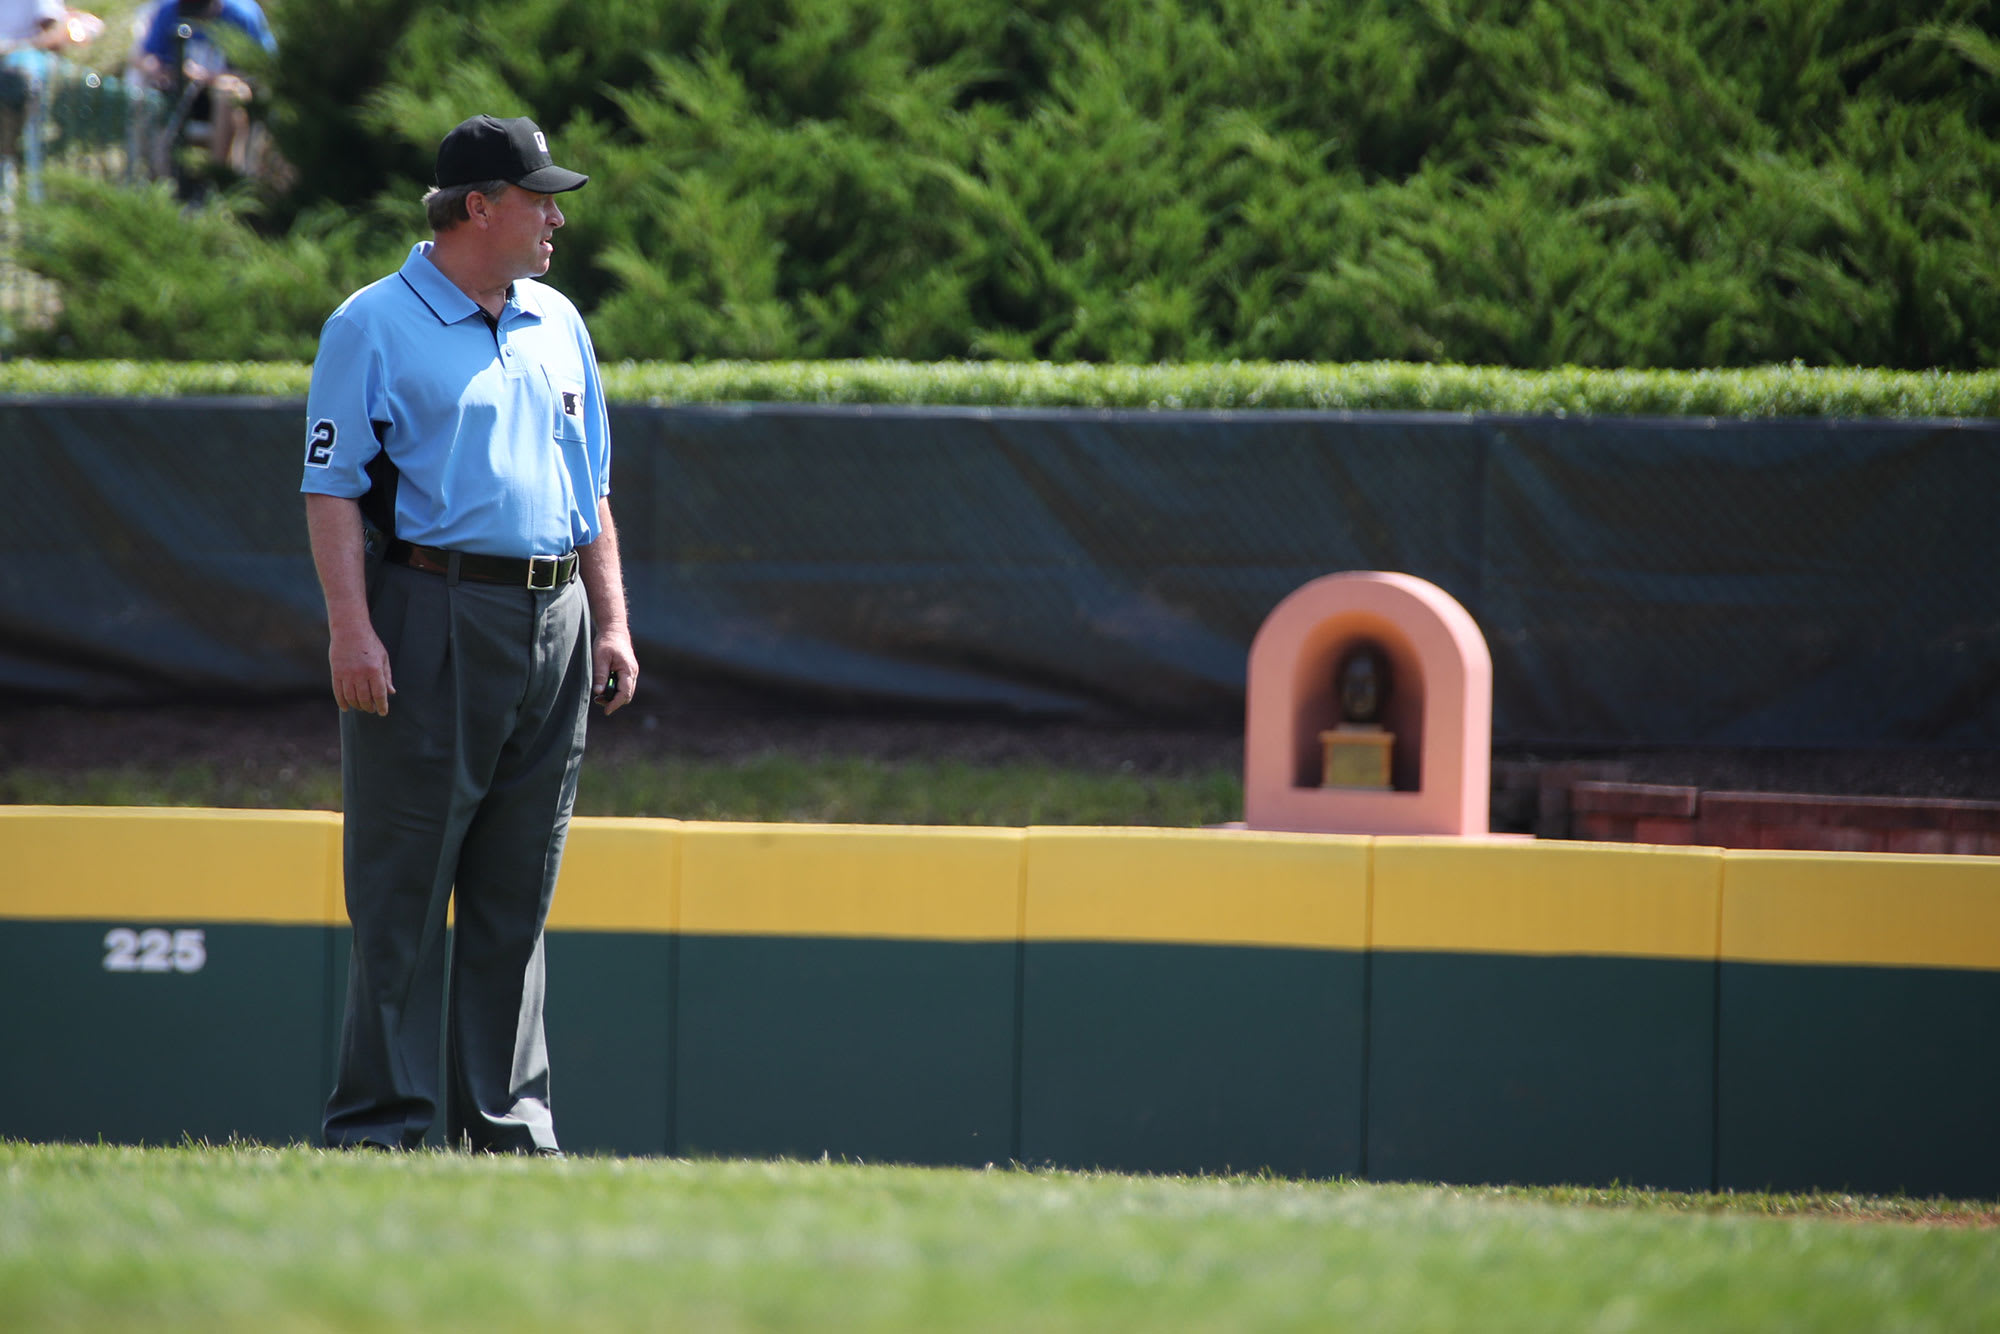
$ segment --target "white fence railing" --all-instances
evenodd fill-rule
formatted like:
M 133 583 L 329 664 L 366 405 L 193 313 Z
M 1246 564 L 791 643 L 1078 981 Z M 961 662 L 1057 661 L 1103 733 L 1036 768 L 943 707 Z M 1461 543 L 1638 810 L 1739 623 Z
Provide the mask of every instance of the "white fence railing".
M 22 263 L 23 207 L 43 198 L 46 173 L 53 170 L 79 173 L 102 180 L 135 183 L 163 177 L 171 169 L 173 138 L 181 131 L 171 103 L 161 95 L 87 68 L 52 62 L 46 70 L 0 66 L 0 352 L 15 340 L 16 331 L 51 317 L 56 297 L 51 285 Z

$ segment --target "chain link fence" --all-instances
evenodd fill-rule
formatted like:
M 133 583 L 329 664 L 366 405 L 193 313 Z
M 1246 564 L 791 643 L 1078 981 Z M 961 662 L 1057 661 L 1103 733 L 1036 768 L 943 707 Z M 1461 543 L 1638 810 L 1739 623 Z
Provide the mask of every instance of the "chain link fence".
M 13 342 L 19 330 L 49 321 L 55 313 L 58 296 L 53 285 L 22 263 L 24 208 L 42 198 L 49 171 L 77 173 L 101 180 L 136 184 L 168 174 L 172 136 L 180 129 L 169 99 L 111 75 L 53 60 L 39 64 L 0 64 L 0 354 Z

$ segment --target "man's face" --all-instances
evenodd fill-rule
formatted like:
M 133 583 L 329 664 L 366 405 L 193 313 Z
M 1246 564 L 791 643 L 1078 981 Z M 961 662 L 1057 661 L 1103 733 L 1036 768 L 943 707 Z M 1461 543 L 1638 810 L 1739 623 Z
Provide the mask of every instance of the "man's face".
M 504 268 L 511 278 L 543 276 L 549 268 L 553 250 L 552 233 L 566 222 L 553 195 L 536 193 L 513 186 L 494 196 L 485 196 L 487 215 L 486 241 L 497 268 Z

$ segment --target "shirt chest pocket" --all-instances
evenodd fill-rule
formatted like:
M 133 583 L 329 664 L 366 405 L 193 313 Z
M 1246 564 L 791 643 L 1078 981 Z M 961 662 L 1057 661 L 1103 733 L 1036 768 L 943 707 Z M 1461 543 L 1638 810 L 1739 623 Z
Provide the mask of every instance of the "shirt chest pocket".
M 582 442 L 585 438 L 584 417 L 585 413 L 584 382 L 580 377 L 573 377 L 560 370 L 544 367 L 550 390 L 552 408 L 553 434 L 556 439 L 571 442 Z

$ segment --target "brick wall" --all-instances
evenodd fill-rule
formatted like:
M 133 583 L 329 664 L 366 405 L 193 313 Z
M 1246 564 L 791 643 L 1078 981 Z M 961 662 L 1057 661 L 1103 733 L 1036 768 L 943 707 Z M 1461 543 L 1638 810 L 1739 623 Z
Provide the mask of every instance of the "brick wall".
M 1965 800 L 1708 791 L 1689 786 L 1582 780 L 1569 785 L 1569 837 L 1590 840 L 1767 849 L 2000 855 L 2000 802 Z

